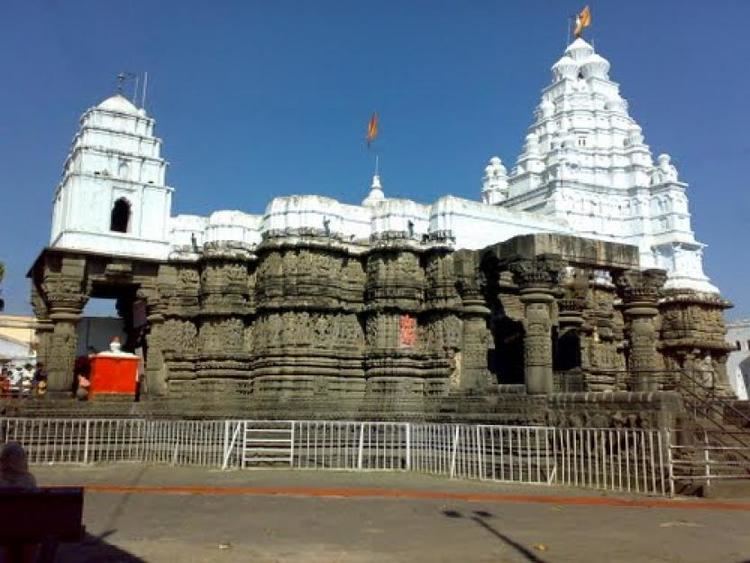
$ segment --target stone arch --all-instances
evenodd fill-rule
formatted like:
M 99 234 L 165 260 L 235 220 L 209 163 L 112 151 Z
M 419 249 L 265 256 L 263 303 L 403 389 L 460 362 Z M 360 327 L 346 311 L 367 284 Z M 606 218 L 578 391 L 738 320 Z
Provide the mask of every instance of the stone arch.
M 110 231 L 126 233 L 129 232 L 132 213 L 130 201 L 126 197 L 121 197 L 115 201 L 111 212 L 110 225 Z

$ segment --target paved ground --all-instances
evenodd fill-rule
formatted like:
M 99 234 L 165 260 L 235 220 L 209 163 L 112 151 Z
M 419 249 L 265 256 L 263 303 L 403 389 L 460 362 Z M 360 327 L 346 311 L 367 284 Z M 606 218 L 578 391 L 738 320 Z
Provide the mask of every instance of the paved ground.
M 750 561 L 750 503 L 629 499 L 576 490 L 450 481 L 412 474 L 342 473 L 276 471 L 225 472 L 159 466 L 121 465 L 104 467 L 34 467 L 40 485 L 86 484 L 85 522 L 89 535 L 84 545 L 64 547 L 60 555 L 61 562 L 243 562 L 247 561 L 376 562 L 517 562 L 606 561 L 733 562 Z

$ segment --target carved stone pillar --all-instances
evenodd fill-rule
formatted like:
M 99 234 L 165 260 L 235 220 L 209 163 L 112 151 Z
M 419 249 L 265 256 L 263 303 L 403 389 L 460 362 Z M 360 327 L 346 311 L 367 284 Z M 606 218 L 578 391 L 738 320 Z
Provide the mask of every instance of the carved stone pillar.
M 512 263 L 510 268 L 520 289 L 520 299 L 524 306 L 524 363 L 526 388 L 529 394 L 550 394 L 553 390 L 553 362 L 551 332 L 552 325 L 551 306 L 554 301 L 553 288 L 562 266 L 560 261 L 550 256 L 533 260 L 524 260 Z
M 37 361 L 42 363 L 47 367 L 49 363 L 49 357 L 54 326 L 49 317 L 49 310 L 36 285 L 32 283 L 31 302 L 35 317 L 35 332 Z
M 621 288 L 627 339 L 629 344 L 628 367 L 630 378 L 629 389 L 635 391 L 651 391 L 659 389 L 659 377 L 658 370 L 660 365 L 657 348 L 658 340 L 656 318 L 659 312 L 657 306 L 659 291 L 667 278 L 663 270 L 652 270 L 638 271 L 632 270 L 624 273 L 617 279 L 617 285 Z
M 85 259 L 70 257 L 48 257 L 49 262 L 45 263 L 40 290 L 47 304 L 48 317 L 52 325 L 52 331 L 47 330 L 48 345 L 46 349 L 48 378 L 48 388 L 53 394 L 72 390 L 73 373 L 77 344 L 77 325 L 83 307 L 87 300 L 85 288 Z M 45 323 L 45 328 L 49 329 L 49 325 Z
M 718 295 L 699 293 L 688 290 L 669 290 L 664 292 L 664 298 L 660 304 L 662 345 L 666 363 L 674 370 L 683 370 L 705 382 L 710 381 L 710 385 L 718 395 L 732 396 L 734 393 L 729 384 L 726 372 L 726 357 L 735 348 L 726 341 L 726 330 L 723 317 L 723 311 L 732 305 Z M 711 377 L 706 377 L 706 373 L 712 373 Z
M 151 395 L 165 395 L 167 390 L 164 357 L 164 346 L 165 328 L 164 305 L 160 298 L 158 291 L 154 288 L 138 290 L 137 297 L 145 300 L 146 304 L 148 330 L 146 336 L 145 376 L 146 380 L 145 391 Z
M 457 385 L 459 390 L 467 392 L 480 392 L 486 389 L 490 380 L 490 374 L 488 366 L 489 335 L 488 322 L 490 311 L 486 304 L 482 291 L 477 253 L 462 250 L 457 252 L 454 259 L 457 282 L 462 303 L 460 317 L 462 321 L 461 352 L 461 362 Z
M 559 312 L 558 317 L 559 326 L 558 341 L 558 359 L 559 369 L 566 370 L 582 367 L 581 329 L 584 322 L 583 316 L 584 300 L 577 298 L 561 299 L 558 303 Z
M 63 392 L 71 390 L 74 375 L 73 371 L 77 346 L 77 324 L 81 315 L 65 311 L 53 310 L 50 316 L 53 326 L 53 330 L 51 334 L 48 356 L 48 389 L 52 392 Z

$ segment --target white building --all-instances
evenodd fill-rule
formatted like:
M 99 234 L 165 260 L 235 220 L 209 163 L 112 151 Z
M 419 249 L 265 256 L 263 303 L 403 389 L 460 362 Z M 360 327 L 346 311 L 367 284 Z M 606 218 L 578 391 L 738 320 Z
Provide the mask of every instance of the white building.
M 718 293 L 702 271 L 702 244 L 696 241 L 691 230 L 685 183 L 681 183 L 668 155 L 659 156 L 655 165 L 640 128 L 630 116 L 617 84 L 608 79 L 609 63 L 581 39 L 576 39 L 552 68 L 553 82 L 544 90 L 522 152 L 510 175 L 497 157 L 493 157 L 485 170 L 481 202 L 446 196 L 430 204 L 389 198 L 377 175 L 361 206 L 343 204 L 333 199 L 312 195 L 273 198 L 261 216 L 233 210 L 216 211 L 207 217 L 191 215 L 170 216 L 172 189 L 165 184 L 166 163 L 160 154 L 161 140 L 154 136 L 154 121 L 119 93 L 84 113 L 55 197 L 51 246 L 165 260 L 175 253 L 194 255 L 207 243 L 229 242 L 251 247 L 261 242 L 264 231 L 320 229 L 350 241 L 366 242 L 384 232 L 399 231 L 420 240 L 427 235 L 450 234 L 457 248 L 477 249 L 522 234 L 550 232 L 580 235 L 636 245 L 640 250 L 642 266 L 664 268 L 669 274 L 668 287 Z
M 729 355 L 727 361 L 727 374 L 730 382 L 738 396 L 739 399 L 747 399 L 750 386 L 750 319 L 736 321 L 727 323 L 727 341 L 736 348 Z

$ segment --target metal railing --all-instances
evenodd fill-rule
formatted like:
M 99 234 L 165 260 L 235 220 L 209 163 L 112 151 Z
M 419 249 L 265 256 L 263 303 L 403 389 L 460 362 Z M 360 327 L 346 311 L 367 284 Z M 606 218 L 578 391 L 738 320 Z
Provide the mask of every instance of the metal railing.
M 746 445 L 750 440 L 750 431 L 701 430 L 693 429 L 689 431 L 670 432 L 671 482 L 685 482 L 700 483 L 711 487 L 712 481 L 737 480 L 750 480 L 750 447 Z M 690 435 L 684 437 L 679 436 L 686 433 Z
M 21 442 L 27 450 L 31 464 L 69 463 L 82 464 L 132 462 L 160 463 L 221 468 L 277 467 L 282 466 L 298 469 L 371 471 L 409 471 L 462 479 L 596 488 L 604 490 L 665 495 L 674 489 L 670 454 L 673 448 L 660 431 L 624 429 L 566 429 L 545 427 L 328 421 L 251 421 L 245 420 L 185 421 L 123 419 L 68 419 L 0 418 L 0 443 L 12 440 Z
M 669 476 L 666 447 L 661 433 L 657 431 L 622 429 L 570 429 L 520 426 L 458 426 L 434 424 L 430 425 L 413 425 L 413 470 L 456 478 L 539 484 L 587 487 L 606 490 L 656 494 L 666 494 L 669 488 L 667 481 Z

